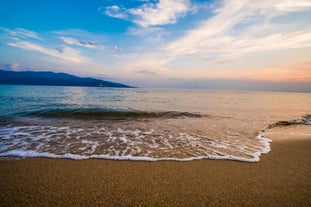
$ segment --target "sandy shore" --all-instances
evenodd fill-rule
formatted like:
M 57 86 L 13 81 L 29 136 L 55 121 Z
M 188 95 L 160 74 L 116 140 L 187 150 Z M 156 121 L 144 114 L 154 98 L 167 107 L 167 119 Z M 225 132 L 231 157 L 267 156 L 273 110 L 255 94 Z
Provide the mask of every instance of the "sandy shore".
M 90 160 L 78 161 L 62 159 L 52 159 L 38 158 L 18 160 L 0 160 L 0 206 L 279 206 L 311 206 L 311 137 L 293 141 L 289 139 L 282 140 L 274 138 L 272 145 L 272 151 L 265 155 L 261 156 L 261 161 L 257 163 L 246 163 L 233 161 L 215 160 L 206 160 L 186 162 L 171 162 L 167 161 L 155 162 L 119 161 L 99 160 L 94 159 Z

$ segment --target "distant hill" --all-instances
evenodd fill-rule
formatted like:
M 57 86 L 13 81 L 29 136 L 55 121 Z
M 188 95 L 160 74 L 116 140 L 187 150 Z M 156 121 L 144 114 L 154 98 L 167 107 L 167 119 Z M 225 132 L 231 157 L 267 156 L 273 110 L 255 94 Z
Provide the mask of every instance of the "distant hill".
M 132 87 L 119 83 L 111 82 L 98 79 L 90 78 L 83 78 L 76 76 L 64 73 L 45 72 L 23 71 L 12 71 L 0 70 L 0 84 L 24 85 L 35 85 L 58 86 L 74 86 L 97 87 L 109 87 L 128 88 Z

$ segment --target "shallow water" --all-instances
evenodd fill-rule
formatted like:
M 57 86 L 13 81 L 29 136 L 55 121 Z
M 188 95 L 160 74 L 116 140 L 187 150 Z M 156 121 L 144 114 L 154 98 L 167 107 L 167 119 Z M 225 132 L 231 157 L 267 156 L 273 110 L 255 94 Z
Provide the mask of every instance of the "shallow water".
M 10 86 L 2 85 L 0 89 L 0 156 L 39 157 L 82 159 L 93 158 L 143 160 L 153 161 L 158 160 L 176 160 L 183 161 L 197 159 L 229 159 L 249 162 L 258 161 L 261 154 L 270 151 L 269 140 L 264 137 L 270 125 L 280 121 L 301 120 L 302 116 L 310 114 L 311 95 L 307 93 L 288 93 L 188 90 L 129 89 L 66 87 L 29 86 Z

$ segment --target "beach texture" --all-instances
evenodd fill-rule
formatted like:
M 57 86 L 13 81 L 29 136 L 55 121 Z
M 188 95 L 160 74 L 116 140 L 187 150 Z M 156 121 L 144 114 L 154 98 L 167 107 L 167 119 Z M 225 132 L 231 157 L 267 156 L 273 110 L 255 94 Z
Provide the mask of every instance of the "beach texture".
M 78 161 L 63 159 L 32 158 L 17 160 L 0 160 L 0 206 L 301 206 L 311 206 L 311 137 L 304 137 L 296 139 L 282 139 L 272 136 L 273 141 L 271 145 L 272 151 L 262 156 L 260 162 L 254 163 L 247 163 L 235 161 L 215 160 L 205 160 L 185 162 L 167 161 L 150 162 L 136 161 L 119 161 L 96 159 Z

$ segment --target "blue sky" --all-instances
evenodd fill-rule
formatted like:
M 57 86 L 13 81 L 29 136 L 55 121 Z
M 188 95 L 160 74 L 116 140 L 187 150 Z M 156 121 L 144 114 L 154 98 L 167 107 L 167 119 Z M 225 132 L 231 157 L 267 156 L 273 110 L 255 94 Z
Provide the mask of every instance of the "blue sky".
M 1 0 L 0 5 L 0 68 L 10 70 L 33 70 L 63 72 L 84 76 L 97 77 L 142 87 L 234 89 L 297 90 L 311 91 L 311 0 L 218 0 L 117 0 L 65 0 L 44 1 L 40 0 Z

